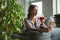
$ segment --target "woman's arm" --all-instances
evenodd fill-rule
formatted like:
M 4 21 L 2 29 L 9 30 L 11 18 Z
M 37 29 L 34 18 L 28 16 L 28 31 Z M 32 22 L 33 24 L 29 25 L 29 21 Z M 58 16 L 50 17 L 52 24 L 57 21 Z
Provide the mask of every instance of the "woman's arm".
M 47 27 L 44 23 L 43 25 L 45 27 L 40 29 L 44 32 L 48 32 L 52 30 L 53 24 L 51 21 L 50 23 Z
M 51 31 L 52 27 L 52 23 L 49 24 L 49 26 L 47 26 L 44 24 L 43 23 L 44 28 L 40 28 L 36 29 L 38 28 L 33 28 L 29 21 L 25 20 L 24 22 L 25 24 L 26 30 L 31 31 L 36 31 L 43 32 L 47 32 Z
M 28 32 L 29 31 L 33 31 L 44 32 L 49 32 L 51 29 L 51 27 L 47 28 L 33 28 L 32 25 L 29 24 L 29 22 L 25 21 L 25 26 Z
M 29 21 L 25 19 L 24 21 L 24 25 L 25 25 L 27 31 L 37 31 L 41 32 L 44 31 L 39 28 L 35 28 L 37 27 L 33 28 L 33 27 Z

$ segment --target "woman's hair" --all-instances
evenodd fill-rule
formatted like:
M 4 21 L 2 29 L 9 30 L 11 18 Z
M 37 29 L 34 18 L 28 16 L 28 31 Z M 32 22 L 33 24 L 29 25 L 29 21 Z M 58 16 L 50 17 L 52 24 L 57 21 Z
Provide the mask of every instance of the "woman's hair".
M 34 5 L 30 5 L 28 11 L 28 16 L 29 18 L 31 14 L 30 11 L 32 10 L 36 7 L 38 6 Z

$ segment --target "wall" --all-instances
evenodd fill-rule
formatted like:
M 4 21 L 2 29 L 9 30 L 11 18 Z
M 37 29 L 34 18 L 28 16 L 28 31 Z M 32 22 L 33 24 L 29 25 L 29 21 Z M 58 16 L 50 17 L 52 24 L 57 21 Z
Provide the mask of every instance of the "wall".
M 45 17 L 47 18 L 51 16 L 53 16 L 53 0 L 42 0 L 43 3 L 41 4 L 43 5 L 42 10 Z
M 38 2 L 43 0 L 31 0 L 31 2 Z
M 17 0 L 17 3 L 21 5 L 23 8 L 26 15 L 26 18 L 28 13 L 28 9 L 30 1 L 30 0 Z
M 25 0 L 17 0 L 17 3 L 21 5 L 23 8 L 25 13 L 25 3 L 26 5 Z
M 41 4 L 43 5 L 42 9 L 43 13 L 46 18 L 52 16 L 53 14 L 53 0 L 41 0 L 40 1 L 44 2 Z M 27 14 L 29 12 L 27 11 L 30 4 L 31 0 L 21 0 L 17 0 L 19 4 L 23 6 L 24 10 L 24 12 Z M 37 1 L 37 2 L 40 0 L 33 0 L 31 1 Z M 27 16 L 28 15 L 26 15 L 26 16 Z

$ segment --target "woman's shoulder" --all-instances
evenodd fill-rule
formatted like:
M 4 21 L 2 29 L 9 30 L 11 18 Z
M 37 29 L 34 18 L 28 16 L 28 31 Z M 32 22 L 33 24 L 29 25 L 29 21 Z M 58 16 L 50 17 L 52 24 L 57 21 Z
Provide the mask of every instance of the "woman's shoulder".
M 29 18 L 25 18 L 24 21 L 27 21 L 28 19 Z
M 29 20 L 30 19 L 26 18 L 25 17 L 24 22 L 29 22 Z

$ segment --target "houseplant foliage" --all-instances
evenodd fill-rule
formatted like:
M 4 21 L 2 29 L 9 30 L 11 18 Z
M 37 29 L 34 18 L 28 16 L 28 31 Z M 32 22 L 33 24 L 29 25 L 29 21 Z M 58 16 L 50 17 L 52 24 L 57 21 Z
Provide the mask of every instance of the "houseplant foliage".
M 15 31 L 20 32 L 21 32 L 20 29 L 22 26 L 22 22 L 25 15 L 23 9 L 20 5 L 16 3 L 16 0 L 0 0 L 0 35 L 3 36 L 1 35 L 6 35 L 6 38 L 5 36 L 3 37 L 7 40 L 11 40 L 10 37 L 11 33 Z M 1 40 L 1 36 L 0 38 Z

